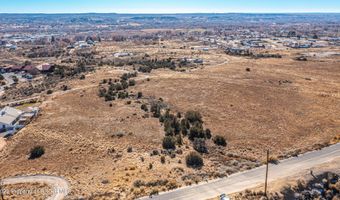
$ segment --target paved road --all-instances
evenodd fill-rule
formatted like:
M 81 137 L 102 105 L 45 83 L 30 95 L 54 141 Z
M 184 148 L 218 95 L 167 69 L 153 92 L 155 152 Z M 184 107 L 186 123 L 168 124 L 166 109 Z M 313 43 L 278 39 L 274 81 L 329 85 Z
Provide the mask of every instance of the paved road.
M 44 175 L 36 175 L 32 176 L 24 176 L 7 178 L 0 181 L 3 185 L 7 185 L 25 183 L 43 183 L 47 184 L 51 186 L 53 190 L 53 195 L 48 198 L 48 200 L 61 200 L 65 198 L 69 192 L 69 183 L 63 178 L 54 176 Z
M 265 176 L 265 165 L 245 172 L 232 175 L 226 178 L 214 180 L 210 182 L 192 186 L 180 188 L 176 190 L 159 194 L 159 195 L 152 198 L 154 200 L 203 200 L 215 197 L 223 193 L 228 194 L 244 191 L 246 189 L 253 188 L 263 183 Z M 281 161 L 278 165 L 270 165 L 269 170 L 269 181 L 273 181 L 278 179 L 287 177 L 302 172 L 311 168 L 331 161 L 337 158 L 340 158 L 340 143 L 327 147 L 319 151 L 310 152 L 296 157 Z M 150 199 L 149 197 L 144 197 L 140 199 Z

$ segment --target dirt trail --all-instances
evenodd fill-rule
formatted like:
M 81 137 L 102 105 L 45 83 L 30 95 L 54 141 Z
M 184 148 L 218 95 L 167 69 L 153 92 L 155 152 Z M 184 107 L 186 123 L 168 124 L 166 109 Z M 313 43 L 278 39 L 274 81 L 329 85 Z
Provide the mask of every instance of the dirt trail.
M 7 178 L 0 181 L 4 185 L 18 184 L 25 183 L 45 183 L 51 186 L 53 191 L 53 195 L 48 198 L 47 200 L 61 200 L 65 198 L 69 192 L 69 183 L 63 178 L 54 176 L 44 175 L 36 175 L 32 176 L 24 176 Z

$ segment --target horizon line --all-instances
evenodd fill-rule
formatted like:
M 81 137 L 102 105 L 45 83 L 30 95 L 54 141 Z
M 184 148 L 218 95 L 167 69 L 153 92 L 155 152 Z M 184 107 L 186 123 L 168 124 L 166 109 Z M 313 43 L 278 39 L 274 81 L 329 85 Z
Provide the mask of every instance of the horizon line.
M 329 11 L 316 11 L 318 12 L 312 11 L 303 11 L 299 12 L 178 12 L 170 13 L 172 12 L 167 13 L 163 13 L 143 12 L 96 12 L 52 12 L 45 12 L 47 13 L 41 12 L 9 12 L 11 13 L 4 12 L 0 12 L 0 14 L 7 14 L 9 15 L 14 14 L 12 15 L 18 14 L 16 15 L 23 14 L 42 14 L 46 15 L 63 14 L 107 14 L 128 15 L 132 14 L 139 15 L 148 15 L 146 14 L 155 15 L 166 15 L 187 14 L 340 14 L 340 11 L 333 11 L 335 12 Z

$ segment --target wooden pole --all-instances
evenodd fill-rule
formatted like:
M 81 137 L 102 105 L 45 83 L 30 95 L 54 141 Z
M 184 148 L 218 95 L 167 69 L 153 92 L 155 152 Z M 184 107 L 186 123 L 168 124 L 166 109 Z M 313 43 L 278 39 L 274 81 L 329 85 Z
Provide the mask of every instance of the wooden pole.
M 264 193 L 265 191 L 265 196 L 268 197 L 267 194 L 268 179 L 268 175 L 269 161 L 269 150 L 267 150 L 267 154 L 266 169 L 265 184 L 265 189 Z

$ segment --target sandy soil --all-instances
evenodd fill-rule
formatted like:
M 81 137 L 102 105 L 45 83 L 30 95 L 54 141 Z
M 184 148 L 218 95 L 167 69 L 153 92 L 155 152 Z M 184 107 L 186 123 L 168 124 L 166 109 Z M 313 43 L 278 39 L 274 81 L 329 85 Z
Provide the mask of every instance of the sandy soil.
M 0 138 L 0 151 L 5 147 L 6 143 L 4 139 L 2 138 Z

